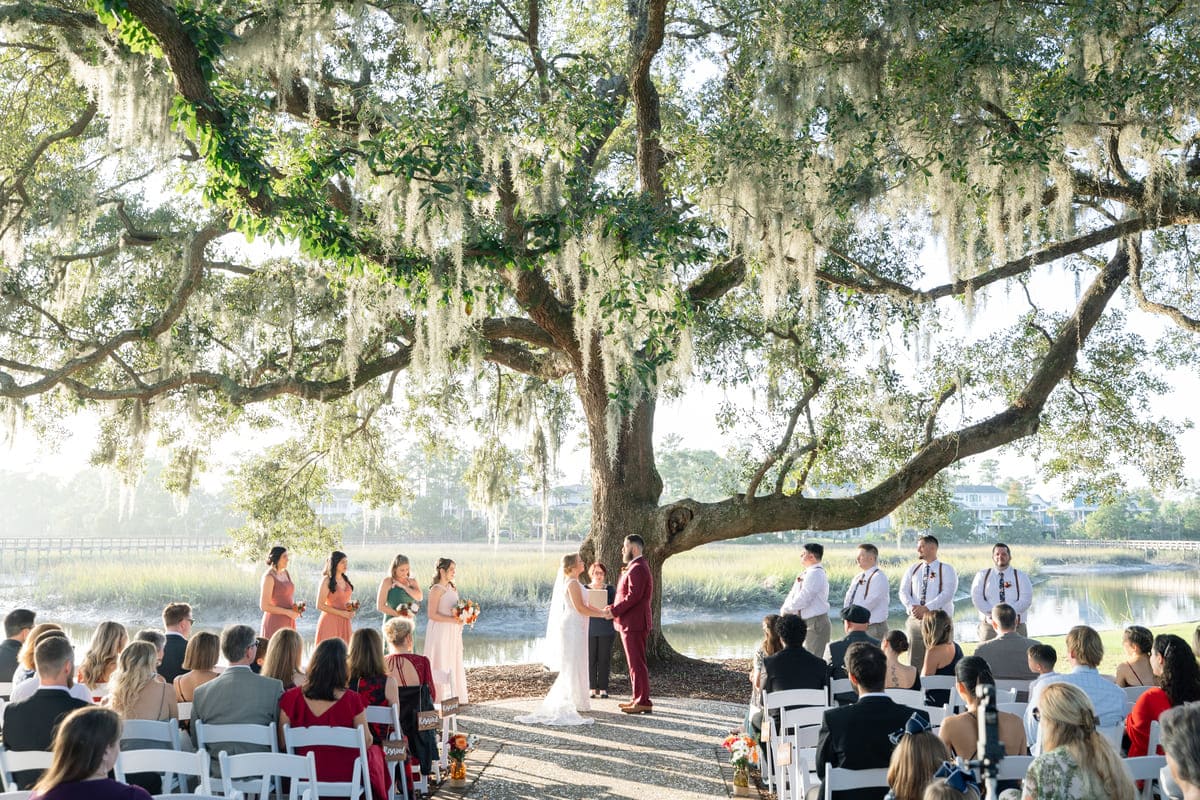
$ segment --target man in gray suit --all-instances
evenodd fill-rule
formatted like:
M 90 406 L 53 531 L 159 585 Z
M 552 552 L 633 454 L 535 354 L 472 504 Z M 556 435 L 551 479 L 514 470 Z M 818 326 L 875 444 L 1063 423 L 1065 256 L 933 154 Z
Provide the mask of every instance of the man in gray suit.
M 1028 648 L 1039 643 L 1035 640 L 1022 636 L 1016 632 L 1017 622 L 1017 613 L 1013 607 L 1005 603 L 1000 603 L 993 607 L 991 615 L 992 624 L 998 635 L 995 639 L 980 644 L 974 653 L 986 661 L 996 679 L 1032 680 L 1038 676 L 1028 668 Z
M 196 688 L 192 716 L 206 724 L 247 724 L 266 725 L 278 721 L 279 703 L 284 687 L 279 680 L 253 673 L 249 666 L 255 661 L 257 647 L 255 630 L 245 625 L 234 625 L 224 628 L 221 637 L 221 649 L 230 666 L 218 677 Z M 268 751 L 269 747 L 236 742 L 223 743 L 219 742 L 205 742 L 215 767 L 218 753 L 223 750 L 231 755 L 252 752 Z

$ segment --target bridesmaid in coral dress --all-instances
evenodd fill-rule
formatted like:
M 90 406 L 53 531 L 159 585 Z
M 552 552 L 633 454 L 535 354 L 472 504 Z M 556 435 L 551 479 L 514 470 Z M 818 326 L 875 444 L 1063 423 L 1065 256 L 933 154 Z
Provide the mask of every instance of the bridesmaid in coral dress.
M 352 631 L 351 621 L 355 613 L 355 609 L 348 608 L 354 587 L 346 575 L 348 560 L 346 554 L 340 551 L 333 551 L 329 558 L 319 587 L 317 605 L 321 612 L 318 622 L 315 640 L 316 644 L 330 638 L 341 638 L 348 646 Z
M 260 593 L 260 608 L 263 612 L 260 635 L 269 640 L 275 631 L 282 629 L 296 629 L 296 621 L 302 614 L 295 609 L 294 597 L 295 587 L 287 570 L 289 555 L 287 549 L 281 546 L 273 546 L 267 557 L 268 570 L 263 575 Z
M 429 620 L 424 643 L 424 654 L 430 662 L 438 695 L 445 697 L 455 697 L 464 706 L 468 701 L 465 666 L 463 661 L 462 620 L 454 616 L 453 611 L 460 599 L 453 581 L 456 571 L 455 561 L 442 557 L 437 564 L 437 576 L 429 594 L 427 610 Z

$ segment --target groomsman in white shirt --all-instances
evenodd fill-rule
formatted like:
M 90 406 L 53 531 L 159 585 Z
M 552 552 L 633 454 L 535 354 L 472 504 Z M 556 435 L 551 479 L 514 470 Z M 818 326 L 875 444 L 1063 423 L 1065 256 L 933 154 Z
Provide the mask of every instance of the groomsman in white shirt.
M 807 634 L 804 641 L 804 649 L 816 656 L 822 657 L 831 635 L 829 612 L 829 583 L 821 562 L 823 555 L 823 545 L 816 543 L 808 543 L 803 546 L 802 561 L 804 572 L 798 576 L 780 610 L 780 614 L 797 614 L 807 623 Z
M 899 593 L 900 598 L 908 613 L 906 628 L 910 646 L 910 664 L 920 669 L 924 663 L 925 647 L 921 632 L 921 621 L 929 611 L 943 610 L 953 619 L 953 602 L 958 583 L 957 575 L 953 567 L 938 560 L 939 543 L 936 537 L 928 534 L 919 537 L 917 551 L 919 560 L 906 571 Z
M 1026 617 L 1032 601 L 1032 585 L 1027 573 L 1022 573 L 1011 567 L 1011 549 L 1004 543 L 995 543 L 992 552 L 994 567 L 979 571 L 972 582 L 971 595 L 973 603 L 980 615 L 978 629 L 979 641 L 984 642 L 995 638 L 997 634 L 992 625 L 991 612 L 995 605 L 1004 603 L 1012 607 L 1017 615 L 1016 633 L 1023 637 L 1027 637 Z
M 842 607 L 847 608 L 856 605 L 866 608 L 870 613 L 870 618 L 866 633 L 881 642 L 888 632 L 887 620 L 890 601 L 890 589 L 887 577 L 877 565 L 878 557 L 878 547 L 869 543 L 859 544 L 855 560 L 860 569 L 847 590 Z

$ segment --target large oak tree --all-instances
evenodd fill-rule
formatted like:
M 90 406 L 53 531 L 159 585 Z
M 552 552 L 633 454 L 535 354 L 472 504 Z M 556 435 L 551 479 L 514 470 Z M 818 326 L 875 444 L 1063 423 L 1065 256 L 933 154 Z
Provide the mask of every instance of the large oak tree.
M 1191 365 L 1191 340 L 1138 336 L 1128 315 L 1159 314 L 1183 335 L 1198 331 L 1190 238 L 1200 213 L 1200 150 L 1196 111 L 1200 71 L 1200 21 L 1192 3 L 745 0 L 354 2 L 271 0 L 31 0 L 0 5 L 0 394 L 10 411 L 43 426 L 81 404 L 109 408 L 96 459 L 135 468 L 144 431 L 153 427 L 177 455 L 169 480 L 186 490 L 214 433 L 232 425 L 299 419 L 307 435 L 276 449 L 255 475 L 271 489 L 258 517 L 302 522 L 308 506 L 296 482 L 351 475 L 378 501 L 401 491 L 379 420 L 401 384 L 414 403 L 392 415 L 476 418 L 480 496 L 501 492 L 505 424 L 530 424 L 540 465 L 560 441 L 565 408 L 581 412 L 591 454 L 593 529 L 584 547 L 615 566 L 624 534 L 642 534 L 657 579 L 668 556 L 711 542 L 786 529 L 837 530 L 861 526 L 899 508 L 956 461 L 1022 440 L 1037 442 L 1049 471 L 1104 487 L 1130 462 L 1161 482 L 1179 477 L 1173 425 L 1148 414 L 1148 397 L 1164 388 L 1155 367 Z M 753 457 L 740 492 L 716 503 L 663 497 L 652 444 L 657 401 L 683 392 L 690 377 L 754 389 L 763 400 L 753 417 L 730 415 Z M 953 322 L 983 302 L 1016 307 L 1009 326 L 969 337 Z M 823 486 L 867 487 L 838 497 Z

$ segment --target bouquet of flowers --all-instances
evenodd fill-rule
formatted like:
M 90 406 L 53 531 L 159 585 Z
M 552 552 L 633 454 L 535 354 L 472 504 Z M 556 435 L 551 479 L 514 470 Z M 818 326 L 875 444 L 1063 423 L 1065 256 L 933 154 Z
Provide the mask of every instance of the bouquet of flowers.
M 465 760 L 467 753 L 476 748 L 477 736 L 460 733 L 452 733 L 446 741 L 446 748 L 447 756 L 450 762 L 450 780 L 465 780 L 466 775 Z
M 751 764 L 758 763 L 759 751 L 756 741 L 751 737 L 740 733 L 731 733 L 723 742 L 722 746 L 730 753 L 730 762 L 736 768 L 746 769 Z
M 402 603 L 395 607 L 395 609 L 400 615 L 407 617 L 413 617 L 417 608 L 417 604 L 413 603 Z
M 352 600 L 345 605 L 345 610 L 349 611 L 353 613 L 358 611 L 361 606 L 361 602 Z
M 455 606 L 452 613 L 455 618 L 472 627 L 479 617 L 480 607 L 476 602 L 468 600 L 461 600 Z
M 306 611 L 307 605 L 306 601 L 301 601 L 294 604 L 291 609 L 302 615 Z

